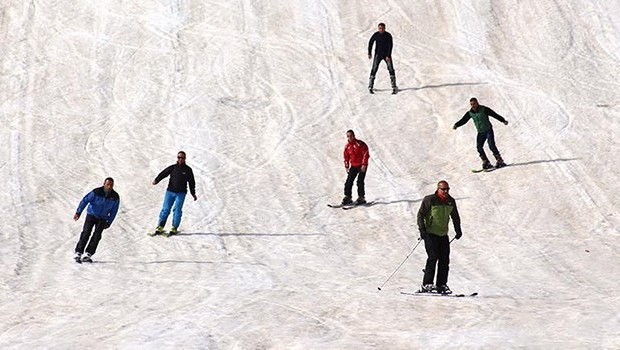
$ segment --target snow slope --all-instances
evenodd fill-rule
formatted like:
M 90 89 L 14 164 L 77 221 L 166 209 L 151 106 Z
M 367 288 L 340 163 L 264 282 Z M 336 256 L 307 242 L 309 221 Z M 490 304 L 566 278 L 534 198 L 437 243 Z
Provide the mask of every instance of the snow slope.
M 219 1 L 163 0 L 127 1 L 5 0 L 0 8 L 0 142 L 0 176 L 6 181 L 0 199 L 2 217 L 0 233 L 0 348 L 5 349 L 181 349 L 232 349 L 605 348 L 620 349 L 620 303 L 618 282 L 620 209 L 619 154 L 620 6 L 616 1 L 455 0 L 451 1 Z M 448 180 L 462 216 L 463 238 L 452 245 L 450 285 L 455 292 L 480 292 L 477 298 L 417 298 L 399 294 L 419 287 L 425 256 L 422 244 L 380 292 L 378 288 L 410 252 L 418 237 L 415 217 L 422 197 L 433 192 L 439 179 Z M 71 221 L 79 200 L 110 175 L 122 201 L 117 220 L 104 234 L 93 265 L 77 265 L 70 259 L 84 220 Z M 167 239 L 144 234 L 155 226 L 166 184 L 150 185 L 159 171 L 174 162 L 177 150 L 185 150 L 197 179 L 198 201 L 186 200 L 181 235 Z M 472 123 L 454 131 L 450 127 L 467 111 L 472 95 L 510 121 L 508 126 L 495 122 L 496 142 L 509 167 L 491 173 L 473 174 L 468 170 L 479 166 Z M 325 206 L 341 199 L 345 175 L 341 159 L 347 128 L 371 147 L 366 197 L 377 204 L 344 212 Z M 367 40 L 383 21 L 396 40 L 393 56 L 401 93 L 391 96 L 386 66 L 380 66 L 374 97 L 365 92 L 370 63 L 366 55 Z

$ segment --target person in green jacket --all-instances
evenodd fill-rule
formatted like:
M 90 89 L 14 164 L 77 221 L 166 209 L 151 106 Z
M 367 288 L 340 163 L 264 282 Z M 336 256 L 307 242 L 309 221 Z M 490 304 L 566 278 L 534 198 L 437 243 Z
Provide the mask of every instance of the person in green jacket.
M 488 141 L 488 145 L 496 160 L 496 168 L 506 166 L 495 143 L 493 128 L 488 116 L 490 116 L 507 125 L 508 121 L 487 106 L 479 105 L 478 101 L 474 96 L 470 100 L 471 109 L 458 121 L 454 124 L 453 129 L 455 130 L 459 127 L 465 125 L 472 118 L 478 133 L 477 136 L 477 150 L 483 162 L 482 167 L 484 169 L 489 169 L 493 167 L 486 155 L 483 148 L 485 142 Z
M 437 189 L 435 193 L 424 198 L 419 209 L 417 216 L 417 221 L 420 234 L 420 238 L 424 240 L 427 257 L 422 286 L 419 292 L 431 292 L 435 290 L 437 293 L 446 294 L 453 293 L 447 285 L 449 267 L 450 243 L 448 236 L 448 225 L 451 217 L 456 234 L 455 238 L 460 239 L 462 235 L 460 224 L 460 218 L 455 200 L 449 194 L 450 187 L 446 180 L 440 180 L 437 185 Z M 432 285 L 435 275 L 436 266 L 438 267 L 436 280 L 436 284 Z

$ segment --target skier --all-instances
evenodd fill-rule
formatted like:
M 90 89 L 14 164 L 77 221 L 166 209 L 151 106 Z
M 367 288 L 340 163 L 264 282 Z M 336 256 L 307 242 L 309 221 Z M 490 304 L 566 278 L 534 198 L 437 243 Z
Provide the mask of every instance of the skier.
M 354 130 L 349 130 L 346 132 L 347 142 L 344 149 L 344 165 L 348 175 L 344 187 L 344 197 L 342 201 L 342 205 L 352 204 L 352 191 L 353 183 L 357 176 L 357 188 L 358 198 L 354 204 L 365 204 L 365 186 L 364 182 L 368 165 L 369 155 L 368 145 L 364 142 L 355 138 Z
M 385 23 L 378 23 L 378 31 L 373 34 L 370 39 L 368 45 L 368 58 L 372 59 L 372 47 L 375 42 L 376 44 L 374 57 L 370 74 L 368 90 L 372 95 L 374 92 L 374 84 L 375 76 L 381 61 L 385 60 L 390 77 L 393 94 L 396 94 L 398 89 L 396 85 L 396 80 L 395 73 L 391 56 L 393 46 L 393 42 L 391 34 L 385 30 Z
M 506 166 L 495 144 L 494 133 L 492 125 L 489 119 L 489 115 L 506 125 L 509 122 L 490 108 L 479 104 L 476 98 L 472 97 L 470 100 L 471 109 L 458 121 L 454 124 L 453 129 L 455 130 L 459 127 L 467 123 L 472 118 L 477 131 L 477 150 L 483 163 L 482 166 L 483 169 L 491 169 L 493 167 L 486 155 L 483 147 L 485 142 L 488 141 L 488 145 L 496 160 L 495 168 L 500 168 Z
M 446 294 L 453 293 L 447 285 L 449 266 L 450 244 L 448 236 L 448 225 L 451 217 L 456 234 L 455 238 L 460 239 L 462 235 L 460 224 L 460 219 L 455 200 L 449 194 L 449 184 L 444 180 L 438 182 L 436 192 L 425 197 L 422 202 L 417 215 L 417 220 L 420 236 L 424 241 L 427 257 L 423 280 L 420 292 L 431 292 L 435 289 L 437 293 Z M 436 266 L 438 267 L 435 287 L 433 284 Z
M 79 263 L 84 262 L 92 262 L 92 257 L 95 253 L 99 242 L 101 238 L 103 230 L 109 228 L 114 220 L 118 210 L 120 202 L 120 198 L 117 192 L 113 190 L 114 181 L 110 176 L 104 180 L 103 186 L 94 189 L 86 195 L 81 200 L 73 217 L 75 222 L 79 219 L 83 211 L 88 205 L 87 214 L 79 240 L 75 248 L 74 257 L 75 261 Z M 91 234 L 94 226 L 94 233 Z
M 189 190 L 195 202 L 197 199 L 195 192 L 195 181 L 192 169 L 185 163 L 187 154 L 183 151 L 179 151 L 177 155 L 177 162 L 164 169 L 154 180 L 151 184 L 156 185 L 167 176 L 170 176 L 161 211 L 159 215 L 159 219 L 155 234 L 160 234 L 164 233 L 164 227 L 172 208 L 173 214 L 172 226 L 169 234 L 176 234 L 181 221 L 182 213 L 182 209 L 187 192 L 187 186 L 189 183 Z

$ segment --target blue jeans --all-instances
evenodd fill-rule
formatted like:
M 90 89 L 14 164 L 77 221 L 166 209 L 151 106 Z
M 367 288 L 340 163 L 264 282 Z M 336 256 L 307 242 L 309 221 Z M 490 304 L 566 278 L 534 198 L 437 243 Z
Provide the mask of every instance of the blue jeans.
M 165 194 L 162 209 L 159 215 L 159 222 L 158 226 L 164 227 L 170 213 L 171 209 L 173 210 L 173 216 L 172 227 L 178 228 L 180 224 L 182 215 L 182 209 L 186 195 L 187 193 L 166 191 Z
M 494 133 L 492 127 L 488 131 L 481 133 L 477 133 L 477 150 L 481 159 L 484 160 L 488 160 L 483 148 L 485 142 L 487 141 L 490 149 L 495 157 L 498 157 L 500 153 L 499 152 L 495 144 Z

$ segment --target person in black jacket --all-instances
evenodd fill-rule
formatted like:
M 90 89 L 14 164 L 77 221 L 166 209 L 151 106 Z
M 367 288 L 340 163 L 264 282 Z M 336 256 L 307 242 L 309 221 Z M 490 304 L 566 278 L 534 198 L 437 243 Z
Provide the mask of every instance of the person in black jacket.
M 195 181 L 192 169 L 185 163 L 186 155 L 185 151 L 179 151 L 177 155 L 177 162 L 163 170 L 155 179 L 151 184 L 156 185 L 167 176 L 170 176 L 169 183 L 164 198 L 162 209 L 159 215 L 159 220 L 155 233 L 160 234 L 164 232 L 165 225 L 172 208 L 173 214 L 172 227 L 169 234 L 176 234 L 181 221 L 182 213 L 182 209 L 187 192 L 188 183 L 190 192 L 195 201 L 198 199 L 195 193 Z
M 389 72 L 393 93 L 397 93 L 397 89 L 395 73 L 391 56 L 393 46 L 393 42 L 391 34 L 385 30 L 385 23 L 378 23 L 378 31 L 373 34 L 370 39 L 368 45 L 368 58 L 372 59 L 372 47 L 375 43 L 375 51 L 374 58 L 370 74 L 368 90 L 371 94 L 374 93 L 374 83 L 376 72 L 381 61 L 385 60 Z
M 103 230 L 109 228 L 114 220 L 119 208 L 120 202 L 120 198 L 117 192 L 113 190 L 114 184 L 113 178 L 109 177 L 104 180 L 103 186 L 94 189 L 85 196 L 80 202 L 73 217 L 76 222 L 79 219 L 83 211 L 87 208 L 87 214 L 79 240 L 75 248 L 75 254 L 74 258 L 76 262 L 92 262 L 91 256 L 95 254 L 99 242 L 102 236 Z

